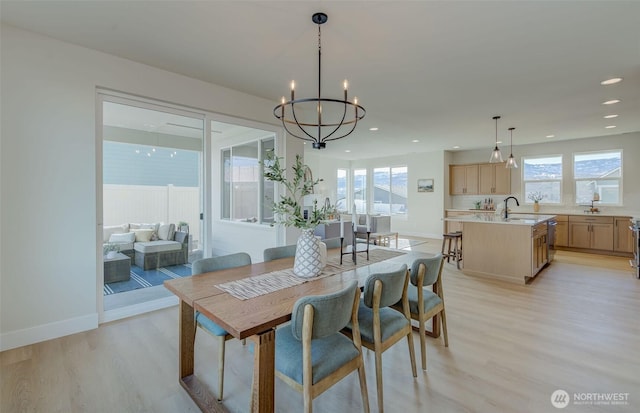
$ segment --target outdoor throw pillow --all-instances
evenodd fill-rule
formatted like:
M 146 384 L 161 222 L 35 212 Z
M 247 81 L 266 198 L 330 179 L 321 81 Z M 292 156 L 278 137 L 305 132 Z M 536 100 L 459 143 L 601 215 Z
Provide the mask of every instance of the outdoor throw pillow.
M 138 242 L 147 242 L 151 241 L 152 235 L 156 232 L 152 229 L 132 229 L 132 232 L 135 233 L 135 241 Z
M 135 241 L 136 234 L 132 232 L 128 232 L 126 233 L 115 233 L 110 235 L 108 242 L 113 243 L 130 243 Z
M 171 240 L 170 236 L 172 231 L 172 226 L 175 224 L 162 224 L 159 226 L 158 233 L 158 238 L 161 240 Z

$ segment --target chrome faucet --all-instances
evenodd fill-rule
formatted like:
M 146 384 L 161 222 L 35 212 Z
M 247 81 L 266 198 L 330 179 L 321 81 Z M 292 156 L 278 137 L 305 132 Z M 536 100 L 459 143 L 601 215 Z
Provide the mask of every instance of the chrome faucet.
M 504 219 L 508 219 L 508 200 L 511 199 L 515 200 L 515 201 L 518 207 L 519 206 L 519 202 L 518 199 L 513 196 L 508 196 L 504 201 Z

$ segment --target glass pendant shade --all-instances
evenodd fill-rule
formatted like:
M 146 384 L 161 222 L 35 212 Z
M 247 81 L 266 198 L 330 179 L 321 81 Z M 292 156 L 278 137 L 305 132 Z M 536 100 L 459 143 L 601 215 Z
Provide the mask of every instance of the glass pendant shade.
M 502 163 L 503 161 L 502 155 L 500 150 L 498 146 L 498 141 L 497 136 L 498 132 L 497 125 L 498 119 L 500 119 L 500 116 L 494 116 L 493 118 L 495 121 L 496 126 L 495 147 L 491 154 L 489 161 L 491 163 Z
M 491 155 L 489 162 L 492 163 L 502 163 L 503 161 L 502 155 L 500 150 L 497 145 L 496 146 L 492 152 Z
M 509 130 L 511 135 L 510 140 L 510 154 L 508 159 L 505 165 L 505 167 L 510 169 L 513 168 L 518 168 L 518 165 L 513 155 L 512 151 L 513 133 L 514 127 L 510 127 Z

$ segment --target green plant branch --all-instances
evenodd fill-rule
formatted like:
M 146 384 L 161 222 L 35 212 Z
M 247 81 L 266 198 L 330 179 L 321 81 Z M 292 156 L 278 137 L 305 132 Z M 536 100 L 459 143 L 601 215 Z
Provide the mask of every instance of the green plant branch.
M 303 229 L 310 229 L 314 228 L 324 219 L 326 210 L 317 208 L 317 203 L 315 200 L 308 219 L 304 219 L 302 201 L 306 195 L 310 195 L 314 192 L 314 188 L 320 180 L 307 179 L 305 176 L 305 171 L 308 167 L 303 163 L 300 155 L 296 155 L 295 161 L 292 167 L 292 179 L 288 181 L 287 176 L 286 169 L 281 166 L 280 158 L 276 156 L 272 151 L 267 156 L 263 163 L 264 168 L 263 173 L 264 178 L 277 183 L 283 185 L 286 191 L 284 195 L 281 195 L 278 202 L 274 202 L 272 209 L 275 214 L 276 223 L 287 226 L 291 226 Z

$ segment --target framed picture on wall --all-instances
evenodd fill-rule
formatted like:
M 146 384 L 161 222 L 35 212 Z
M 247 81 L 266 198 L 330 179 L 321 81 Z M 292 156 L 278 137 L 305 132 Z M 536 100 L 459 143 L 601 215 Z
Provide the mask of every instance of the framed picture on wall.
M 418 192 L 433 192 L 434 190 L 434 180 L 432 179 L 418 179 Z

